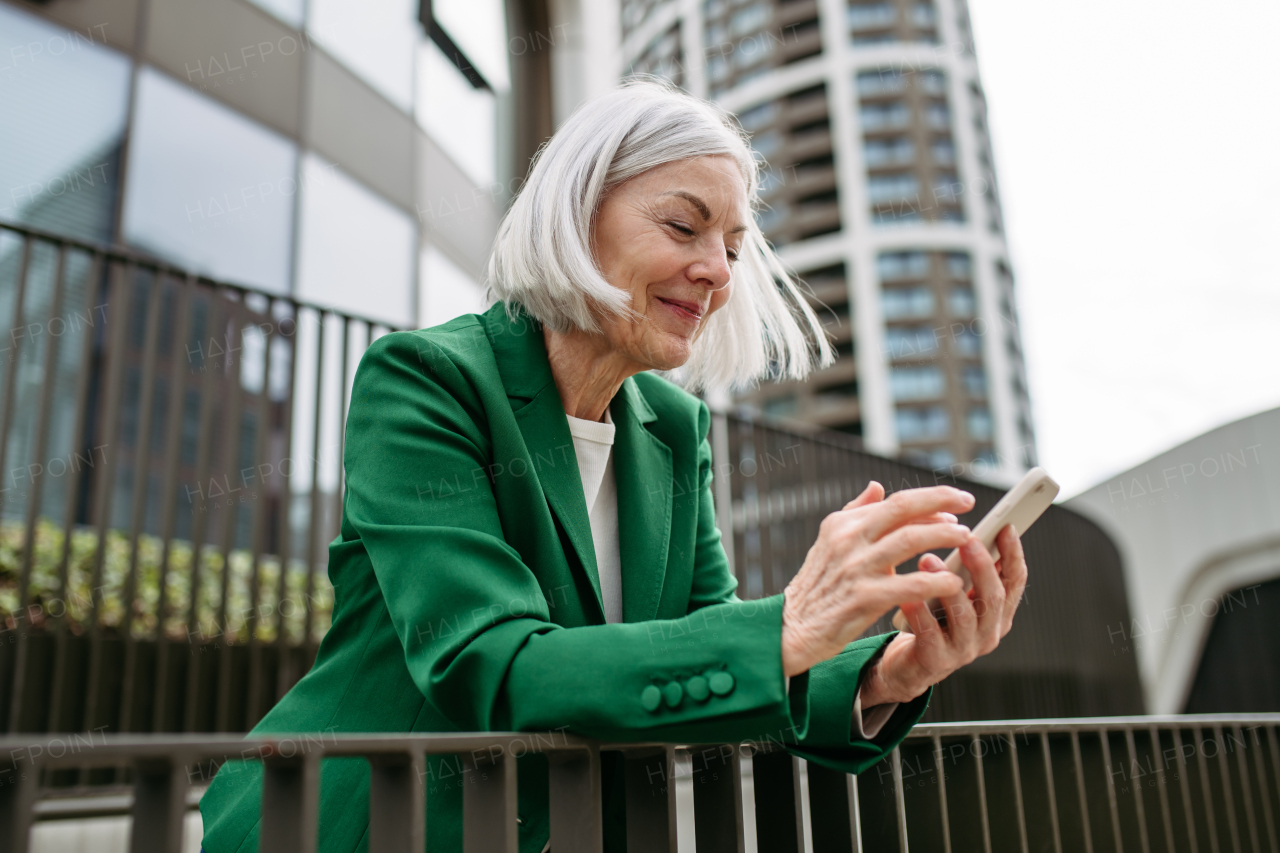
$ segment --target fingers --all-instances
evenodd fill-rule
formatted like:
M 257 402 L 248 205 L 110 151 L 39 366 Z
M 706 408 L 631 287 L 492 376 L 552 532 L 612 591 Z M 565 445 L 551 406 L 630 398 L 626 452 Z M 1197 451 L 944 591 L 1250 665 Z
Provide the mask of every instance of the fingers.
M 860 494 L 844 506 L 842 510 L 849 510 L 880 502 L 884 497 L 885 492 L 883 487 L 879 482 L 872 480 Z
M 886 610 L 890 606 L 924 602 L 936 598 L 949 598 L 958 592 L 962 595 L 963 584 L 959 577 L 949 572 L 914 572 L 900 575 L 896 573 L 877 580 L 875 592 Z
M 917 601 L 915 602 L 904 602 L 900 608 L 906 620 L 919 640 L 929 642 L 945 641 L 946 638 L 941 629 L 931 610 L 924 602 Z
M 931 524 L 908 524 L 889 533 L 873 545 L 868 553 L 869 558 L 879 565 L 896 566 L 923 552 L 947 548 L 956 548 L 963 544 L 971 535 L 969 528 L 963 525 L 950 523 L 935 523 Z
M 948 512 L 938 512 L 912 520 L 909 524 L 920 524 L 945 523 L 954 524 L 958 522 L 957 516 Z
M 1007 525 L 996 538 L 1000 554 L 1000 576 L 1006 591 L 1005 604 L 1001 626 L 1000 637 L 1006 635 L 1011 628 L 1014 615 L 1023 595 L 1028 577 L 1028 571 L 1022 546 L 1018 532 L 1013 525 Z
M 903 490 L 895 493 L 872 509 L 867 516 L 867 537 L 873 541 L 919 517 L 937 512 L 964 513 L 974 506 L 973 494 L 948 486 L 931 487 Z
M 976 614 L 979 646 L 979 654 L 987 654 L 995 648 L 1001 636 L 1006 597 L 1006 589 L 995 567 L 994 561 L 988 551 L 976 537 L 971 537 L 961 548 L 961 561 L 969 571 L 973 584 L 974 597 L 972 605 Z

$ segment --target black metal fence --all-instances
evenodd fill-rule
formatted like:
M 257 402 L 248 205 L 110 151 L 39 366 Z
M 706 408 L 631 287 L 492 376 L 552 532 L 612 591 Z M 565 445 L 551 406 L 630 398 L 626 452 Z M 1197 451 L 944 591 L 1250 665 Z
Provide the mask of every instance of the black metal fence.
M 350 383 L 361 352 L 387 327 L 290 298 L 215 282 L 119 248 L 98 246 L 0 223 L 0 331 L 0 430 L 0 732 L 245 732 L 309 669 L 331 609 L 326 545 L 336 534 L 341 507 L 342 435 Z M 1110 627 L 1128 619 L 1116 549 L 1095 526 L 1066 510 L 1054 507 L 1024 540 L 1034 575 L 1018 626 L 1000 650 L 940 685 L 928 719 L 995 719 L 1141 713 L 1142 703 L 1133 653 L 1118 653 Z M 744 598 L 779 593 L 800 565 L 824 515 L 848 502 L 872 477 L 892 489 L 956 481 L 977 495 L 976 517 L 1000 497 L 997 489 L 862 452 L 853 436 L 819 432 L 802 434 L 729 413 L 713 419 L 717 504 Z
M 340 511 L 342 433 L 349 383 L 360 352 L 386 327 L 294 300 L 211 281 L 123 250 L 96 246 L 0 224 L 0 329 L 6 329 L 0 368 L 0 614 L 5 620 L 0 649 L 0 728 L 9 731 L 247 731 L 309 667 L 327 620 L 330 592 L 323 570 Z
M 134 851 L 179 851 L 191 787 L 229 754 L 264 764 L 260 850 L 312 853 L 317 847 L 320 764 L 325 758 L 361 756 L 369 762 L 369 853 L 421 853 L 425 844 L 426 755 L 457 755 L 464 770 L 464 849 L 469 853 L 515 853 L 517 840 L 516 779 L 518 756 L 536 751 L 549 757 L 551 847 L 558 853 L 601 853 L 602 844 L 601 752 L 621 751 L 625 758 L 627 847 L 642 853 L 675 853 L 688 814 L 678 800 L 692 799 L 693 835 L 698 853 L 844 853 L 892 851 L 1022 851 L 1280 853 L 1277 824 L 1280 807 L 1280 714 L 1259 716 L 1126 718 L 921 725 L 882 763 L 855 777 L 806 763 L 773 744 L 605 744 L 556 733 L 486 733 L 443 735 L 366 735 L 302 734 L 243 739 L 227 736 L 100 736 L 80 740 L 0 738 L 0 752 L 8 758 L 0 786 L 0 836 L 5 850 L 27 853 L 33 819 L 72 812 L 51 798 L 67 792 L 41 787 L 41 776 L 58 768 L 129 767 L 134 783 L 93 814 L 131 814 Z

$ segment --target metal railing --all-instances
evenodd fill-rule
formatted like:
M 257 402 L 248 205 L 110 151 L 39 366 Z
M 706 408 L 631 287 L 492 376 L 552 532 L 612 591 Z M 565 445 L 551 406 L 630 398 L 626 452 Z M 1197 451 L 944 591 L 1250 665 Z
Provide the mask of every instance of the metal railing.
M 0 223 L 0 331 L 0 398 L 0 700 L 0 731 L 247 732 L 310 667 L 331 613 L 326 544 L 336 533 L 341 510 L 342 432 L 354 368 L 365 347 L 388 327 L 288 297 L 215 282 L 130 251 Z M 1035 574 L 1014 636 L 1016 658 L 1002 649 L 939 686 L 928 720 L 1137 713 L 1143 710 L 1133 654 L 1117 654 L 1110 640 L 1128 617 L 1118 555 L 1104 534 L 1082 518 L 1055 506 L 1024 540 Z M 745 599 L 779 593 L 800 565 L 823 516 L 845 504 L 874 477 L 891 490 L 940 482 L 960 483 L 978 497 L 975 516 L 996 502 L 1001 491 L 963 478 L 967 470 L 935 472 L 863 452 L 856 437 L 821 431 L 803 433 L 724 412 L 712 419 L 719 523 Z
M 129 766 L 133 795 L 116 793 L 113 813 L 132 814 L 132 850 L 179 851 L 193 783 L 201 784 L 228 755 L 263 764 L 260 850 L 309 853 L 317 848 L 321 760 L 357 756 L 369 760 L 369 853 L 419 853 L 425 848 L 426 756 L 457 755 L 462 768 L 464 848 L 467 853 L 515 853 L 517 840 L 516 799 L 517 758 L 539 752 L 549 759 L 551 844 L 556 853 L 599 853 L 602 849 L 601 753 L 620 752 L 625 762 L 627 848 L 638 853 L 675 853 L 687 831 L 678 793 L 692 794 L 692 834 L 698 853 L 802 853 L 853 853 L 857 851 L 1023 851 L 1280 853 L 1276 819 L 1280 811 L 1280 714 L 1209 717 L 1148 717 L 919 725 L 885 761 L 855 777 L 805 762 L 774 743 L 693 745 L 601 743 L 556 732 L 434 735 L 370 735 L 300 734 L 242 739 L 226 736 L 100 736 L 40 740 L 0 738 L 9 766 L 0 773 L 0 837 L 3 849 L 25 853 L 33 820 L 39 813 L 68 814 L 46 806 L 59 791 L 42 787 L 41 776 L 61 767 Z
M 0 362 L 0 539 L 0 617 L 7 641 L 0 645 L 0 731 L 246 731 L 309 669 L 329 611 L 325 545 L 335 534 L 340 513 L 342 434 L 350 381 L 359 354 L 386 326 L 282 296 L 215 282 L 125 249 L 94 245 L 0 222 Z

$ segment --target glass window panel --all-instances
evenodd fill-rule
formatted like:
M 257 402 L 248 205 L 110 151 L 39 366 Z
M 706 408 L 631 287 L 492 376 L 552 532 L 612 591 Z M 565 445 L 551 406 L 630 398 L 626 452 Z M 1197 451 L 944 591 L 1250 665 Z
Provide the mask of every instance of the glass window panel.
M 929 260 L 927 255 L 922 252 L 892 252 L 880 254 L 877 261 L 878 273 L 881 281 L 909 278 L 921 278 L 928 274 Z
M 415 115 L 418 122 L 445 151 L 456 164 L 468 174 L 478 186 L 489 186 L 494 183 L 496 171 L 496 100 L 491 92 L 474 88 L 433 42 L 424 40 L 420 47 Z
M 972 265 L 970 257 L 967 253 L 958 252 L 960 253 L 948 253 L 946 260 L 948 274 L 953 278 L 962 279 L 968 279 L 971 275 Z
M 298 292 L 302 299 L 404 328 L 413 324 L 411 311 L 412 269 L 416 235 L 414 219 L 339 170 L 309 152 L 303 157 Z
M 928 317 L 934 313 L 935 307 L 934 295 L 931 289 L 925 286 L 918 287 L 894 288 L 883 290 L 881 303 L 884 316 L 886 320 L 909 319 Z
M 434 0 L 432 7 L 434 17 L 495 90 L 504 91 L 510 88 L 508 56 L 550 49 L 566 38 L 563 25 L 544 31 L 513 34 L 508 38 L 502 0 Z
M 974 291 L 971 287 L 958 285 L 951 288 L 948 299 L 950 315 L 960 318 L 974 317 L 976 310 L 976 303 Z
M 303 6 L 304 0 L 249 0 L 256 5 L 269 12 L 282 21 L 296 28 L 300 28 L 303 22 L 304 10 Z
M 890 384 L 892 396 L 896 400 L 926 400 L 941 397 L 945 388 L 945 379 L 941 370 L 935 366 L 925 366 L 921 367 L 894 367 L 890 373 Z
M 414 0 L 310 0 L 308 27 L 314 38 L 349 68 L 394 103 L 409 112 L 413 106 L 413 76 L 414 54 L 423 29 L 417 17 L 418 3 Z
M 992 422 L 989 410 L 984 407 L 974 407 L 967 412 L 966 424 L 969 437 L 976 440 L 987 440 L 991 438 L 992 432 Z
M 486 305 L 484 290 L 480 284 L 459 267 L 434 245 L 426 244 L 421 252 L 419 270 L 419 327 L 426 328 L 442 324 L 463 314 L 484 312 Z
M 974 333 L 971 329 L 965 328 L 956 335 L 954 340 L 957 351 L 962 355 L 969 356 L 975 356 L 980 354 L 981 348 L 981 343 L 978 335 Z
M 938 338 L 934 328 L 927 326 L 909 326 L 907 327 L 893 327 L 886 329 L 886 346 L 890 357 L 896 359 L 936 353 L 938 346 Z
M 880 29 L 892 27 L 896 20 L 896 9 L 893 4 L 886 2 L 852 5 L 848 8 L 847 15 L 848 25 L 854 30 Z
M 0 4 L 0 218 L 31 225 L 70 236 L 104 242 L 112 241 L 120 146 L 125 129 L 129 80 L 129 60 L 101 45 L 102 34 L 93 28 L 72 34 L 6 4 Z
M 895 413 L 895 425 L 900 442 L 938 440 L 946 438 L 950 430 L 950 416 L 943 406 L 931 406 L 926 408 L 898 408 Z
M 904 174 L 872 176 L 868 178 L 868 197 L 873 202 L 877 202 L 907 198 L 915 196 L 919 193 L 919 183 L 915 174 Z
M 213 277 L 281 293 L 289 289 L 296 155 L 293 144 L 238 113 L 148 68 L 141 73 L 125 199 L 124 231 L 127 242 Z
M 963 381 L 967 392 L 970 396 L 977 397 L 982 397 L 986 395 L 986 381 L 985 372 L 981 366 L 970 365 L 965 367 L 963 373 Z

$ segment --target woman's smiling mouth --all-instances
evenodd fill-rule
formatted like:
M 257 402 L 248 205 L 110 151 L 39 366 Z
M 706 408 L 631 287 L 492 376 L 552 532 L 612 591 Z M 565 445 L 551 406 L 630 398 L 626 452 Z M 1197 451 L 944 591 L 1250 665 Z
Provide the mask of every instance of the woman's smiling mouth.
M 657 297 L 657 301 L 667 306 L 676 316 L 696 323 L 700 321 L 705 309 L 699 303 L 688 301 Z

